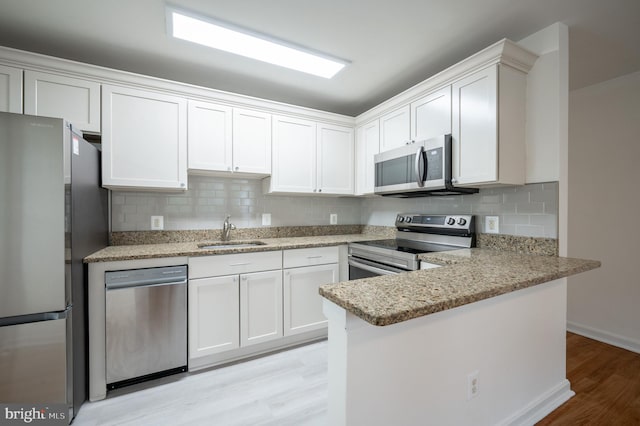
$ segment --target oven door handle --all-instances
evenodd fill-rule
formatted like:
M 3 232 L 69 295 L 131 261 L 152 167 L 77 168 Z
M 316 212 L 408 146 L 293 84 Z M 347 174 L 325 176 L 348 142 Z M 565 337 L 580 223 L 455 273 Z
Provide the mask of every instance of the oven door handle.
M 365 264 L 349 258 L 348 263 L 349 265 L 363 270 L 381 275 L 395 275 L 399 273 L 399 271 L 394 271 L 380 268 Z

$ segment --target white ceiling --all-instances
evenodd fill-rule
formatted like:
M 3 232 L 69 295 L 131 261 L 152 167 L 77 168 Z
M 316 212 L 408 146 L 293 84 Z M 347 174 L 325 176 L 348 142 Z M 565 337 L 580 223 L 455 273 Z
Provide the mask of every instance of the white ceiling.
M 356 115 L 504 37 L 517 41 L 557 21 L 565 22 L 570 27 L 570 86 L 574 89 L 640 70 L 640 0 L 271 0 L 172 0 L 169 4 L 223 20 L 337 57 L 350 60 L 351 64 L 330 81 L 170 38 L 166 33 L 164 0 L 0 0 L 0 45 L 17 48 L 128 71 L 350 115 Z

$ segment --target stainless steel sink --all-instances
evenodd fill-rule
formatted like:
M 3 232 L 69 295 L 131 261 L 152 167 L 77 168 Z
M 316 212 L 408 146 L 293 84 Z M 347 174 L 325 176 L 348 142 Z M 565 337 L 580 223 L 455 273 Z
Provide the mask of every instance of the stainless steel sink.
M 213 249 L 236 248 L 242 248 L 259 246 L 266 245 L 266 243 L 259 241 L 223 241 L 219 242 L 209 242 L 198 244 L 198 248 L 203 249 Z

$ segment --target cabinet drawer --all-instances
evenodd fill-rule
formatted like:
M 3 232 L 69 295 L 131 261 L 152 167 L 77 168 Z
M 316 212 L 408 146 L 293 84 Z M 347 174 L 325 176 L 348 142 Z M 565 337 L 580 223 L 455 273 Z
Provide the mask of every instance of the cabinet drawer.
M 189 279 L 208 277 L 246 273 L 273 270 L 282 268 L 282 251 L 271 251 L 267 252 L 233 254 L 225 255 L 218 255 L 189 258 Z
M 300 249 L 286 250 L 283 253 L 283 267 L 288 268 L 308 266 L 333 263 L 338 263 L 339 259 L 339 250 L 338 246 L 333 246 L 331 247 L 324 247 Z

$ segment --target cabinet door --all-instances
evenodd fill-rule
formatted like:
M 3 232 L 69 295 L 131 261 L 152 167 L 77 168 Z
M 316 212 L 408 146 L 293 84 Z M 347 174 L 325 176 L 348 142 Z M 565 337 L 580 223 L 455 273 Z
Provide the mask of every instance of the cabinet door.
M 5 112 L 22 113 L 23 111 L 22 104 L 23 70 L 11 67 L 0 65 L 0 111 Z
M 359 128 L 356 143 L 356 195 L 373 194 L 375 185 L 375 173 L 374 156 L 380 152 L 380 142 L 379 121 L 376 120 Z
M 271 115 L 269 114 L 256 111 L 240 109 L 234 109 L 233 114 L 233 172 L 253 173 L 267 175 L 271 174 Z
M 322 284 L 334 283 L 338 281 L 338 263 L 290 269 L 284 270 L 284 335 L 288 336 L 326 327 L 327 321 L 322 311 L 322 299 L 317 290 Z
M 189 100 L 188 105 L 188 169 L 198 171 L 232 171 L 232 108 L 218 104 Z
M 103 120 L 102 146 L 103 150 L 103 185 L 110 188 L 126 187 L 156 189 L 187 189 L 187 101 L 183 98 L 146 91 L 115 86 L 103 86 L 102 108 Z
M 240 275 L 240 330 L 241 346 L 243 347 L 280 338 L 283 334 L 282 321 L 282 270 L 261 272 Z
M 25 70 L 24 97 L 24 108 L 25 114 L 50 117 L 62 118 L 71 122 L 74 127 L 83 131 L 100 133 L 100 84 L 96 82 L 33 71 Z
M 410 105 L 407 105 L 385 115 L 380 118 L 380 151 L 383 152 L 393 148 L 405 145 L 410 139 L 410 114 Z
M 237 275 L 211 278 L 195 279 L 189 280 L 189 358 L 196 358 L 238 348 L 239 344 L 239 279 Z
M 282 116 L 273 116 L 273 162 L 270 191 L 276 192 L 311 193 L 316 192 L 316 122 Z
M 353 195 L 354 191 L 354 133 L 352 128 L 322 124 L 317 124 L 317 188 L 319 193 Z
M 437 136 L 451 133 L 451 86 L 447 86 L 420 99 L 411 104 L 411 137 L 415 140 L 422 140 L 432 138 Z
M 452 84 L 452 123 L 453 176 L 460 185 L 490 182 L 496 181 L 498 176 L 497 163 L 498 150 L 497 133 L 497 65 L 493 65 Z

